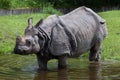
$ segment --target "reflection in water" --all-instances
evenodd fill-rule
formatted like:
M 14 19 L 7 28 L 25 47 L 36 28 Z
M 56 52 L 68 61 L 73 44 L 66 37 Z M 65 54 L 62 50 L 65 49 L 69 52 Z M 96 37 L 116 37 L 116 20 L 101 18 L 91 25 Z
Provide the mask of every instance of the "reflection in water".
M 58 73 L 58 80 L 68 80 L 67 77 L 68 79 L 67 75 L 68 77 L 67 73 L 67 69 L 61 69 L 63 70 L 59 70 Z
M 34 78 L 34 80 L 68 80 L 67 77 L 67 69 L 63 69 L 59 70 L 57 71 L 59 72 L 51 73 L 48 71 L 40 71 L 37 73 L 36 74 Z M 55 74 L 56 74 L 56 75 L 55 76 Z
M 49 65 L 49 71 L 36 71 L 38 67 L 36 59 L 34 55 L 25 56 L 13 55 L 0 55 L 0 80 L 120 80 L 120 62 L 118 61 L 107 61 L 99 63 L 95 62 L 83 61 L 82 59 L 82 61 L 78 59 L 69 59 L 68 69 L 57 70 L 56 67 L 56 61 L 51 61 Z
M 82 80 L 80 79 L 89 80 L 101 80 L 102 78 L 101 71 L 102 71 L 101 67 L 101 63 L 95 62 L 91 62 L 90 64 L 89 62 L 88 68 L 88 72 L 86 68 L 85 71 L 83 67 L 83 69 L 75 69 L 71 71 L 71 69 L 64 69 L 53 72 L 54 71 L 41 71 L 36 74 L 34 80 L 50 80 L 48 79 L 53 80 L 68 80 L 68 76 L 69 78 L 70 79 L 75 80 L 78 79 Z
M 47 71 L 40 71 L 42 72 L 38 72 L 35 76 L 34 80 L 48 80 L 47 73 Z
M 89 65 L 89 80 L 101 80 L 102 78 L 101 71 L 102 71 L 101 67 L 101 63 L 97 62 L 91 62 Z

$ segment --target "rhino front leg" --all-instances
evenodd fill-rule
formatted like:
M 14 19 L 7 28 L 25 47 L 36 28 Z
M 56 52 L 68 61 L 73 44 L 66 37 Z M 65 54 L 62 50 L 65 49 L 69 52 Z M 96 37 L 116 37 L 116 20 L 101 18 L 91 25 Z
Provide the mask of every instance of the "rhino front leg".
M 58 69 L 62 69 L 67 68 L 67 59 L 68 57 L 66 53 L 65 55 L 59 56 L 58 59 Z
M 101 44 L 97 44 L 93 46 L 90 51 L 89 60 L 92 61 L 100 61 L 101 57 Z
M 43 70 L 41 71 L 46 70 L 47 70 L 47 65 L 48 59 L 47 61 L 46 57 L 38 55 L 37 56 L 38 63 L 39 69 L 39 70 Z

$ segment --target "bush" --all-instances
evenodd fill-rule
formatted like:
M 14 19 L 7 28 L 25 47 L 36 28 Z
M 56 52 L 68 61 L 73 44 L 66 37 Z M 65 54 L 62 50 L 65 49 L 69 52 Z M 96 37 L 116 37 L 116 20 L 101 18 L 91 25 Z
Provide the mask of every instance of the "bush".
M 83 6 L 91 7 L 96 8 L 100 7 L 98 8 L 102 7 L 104 7 L 108 6 L 106 7 L 112 6 L 110 7 L 115 6 L 120 6 L 120 0 L 50 0 L 48 1 L 54 5 L 54 7 L 63 8 L 73 8 Z
M 27 0 L 10 0 L 11 2 L 11 3 L 10 7 L 13 8 L 24 8 L 28 7 L 28 3 Z
M 119 6 L 120 6 L 120 0 L 0 0 L 0 8 L 4 9 L 15 8 L 26 8 L 27 7 L 34 8 L 38 7 L 37 8 L 45 7 L 44 6 L 48 5 L 48 3 L 52 3 L 51 4 L 55 6 L 53 7 L 60 8 L 75 8 L 81 6 L 86 6 L 94 8 L 98 8 L 99 6 L 99 8 L 104 6 L 104 7 L 108 6 L 106 7 Z
M 53 5 L 51 5 L 50 3 L 45 6 L 43 6 L 42 11 L 42 13 L 49 14 L 57 14 L 61 15 L 62 13 L 54 8 L 53 9 Z
M 0 0 L 0 9 L 9 9 L 11 4 L 11 1 L 9 0 Z
M 41 7 L 46 4 L 44 1 L 40 0 L 0 0 L 0 9 L 5 9 L 18 8 L 25 8 L 29 7 L 32 8 L 36 8 L 37 6 L 37 8 L 40 7 Z

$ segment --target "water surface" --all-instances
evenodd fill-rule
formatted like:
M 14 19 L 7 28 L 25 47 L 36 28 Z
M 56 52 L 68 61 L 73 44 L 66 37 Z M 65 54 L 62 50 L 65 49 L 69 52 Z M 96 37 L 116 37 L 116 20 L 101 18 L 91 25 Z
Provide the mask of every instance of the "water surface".
M 120 80 L 120 63 L 119 61 L 115 61 L 111 60 L 97 63 L 95 62 L 90 62 L 85 60 L 77 59 L 69 59 L 68 66 L 68 68 L 67 69 L 57 70 L 57 62 L 58 61 L 54 60 L 49 61 L 48 66 L 48 71 L 40 71 L 36 70 L 38 69 L 37 61 L 35 55 L 32 55 L 24 56 L 9 54 L 11 55 L 0 55 L 0 80 Z

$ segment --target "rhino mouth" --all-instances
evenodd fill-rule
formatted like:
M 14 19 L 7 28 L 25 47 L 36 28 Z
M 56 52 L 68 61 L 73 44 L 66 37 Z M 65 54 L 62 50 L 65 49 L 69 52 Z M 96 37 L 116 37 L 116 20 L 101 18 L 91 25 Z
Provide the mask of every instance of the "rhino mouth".
M 16 54 L 25 55 L 32 54 L 32 52 L 31 48 L 29 48 L 25 46 L 19 46 L 14 48 L 14 53 Z

